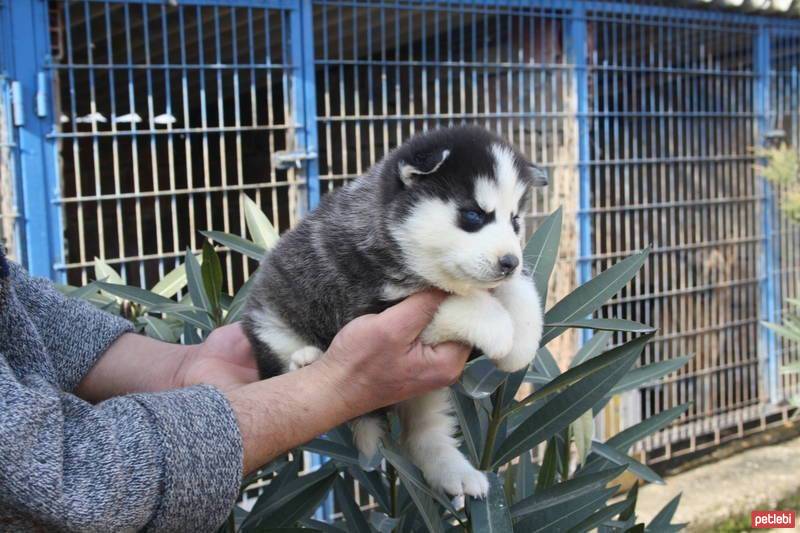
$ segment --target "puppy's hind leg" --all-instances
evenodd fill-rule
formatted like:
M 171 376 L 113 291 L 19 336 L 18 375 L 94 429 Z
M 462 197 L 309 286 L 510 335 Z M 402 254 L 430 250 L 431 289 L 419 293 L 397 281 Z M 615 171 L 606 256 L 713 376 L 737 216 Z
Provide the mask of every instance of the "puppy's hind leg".
M 458 449 L 458 441 L 453 437 L 456 421 L 451 411 L 448 389 L 440 389 L 419 397 L 403 402 L 399 408 L 403 429 L 403 444 L 414 462 L 421 470 L 428 483 L 435 489 L 443 491 L 454 496 L 466 495 L 482 498 L 486 496 L 489 487 L 486 475 L 474 467 Z
M 378 414 L 368 414 L 355 419 L 350 424 L 353 435 L 354 444 L 366 461 L 370 461 L 377 453 L 380 440 L 386 435 L 387 429 L 384 417 Z
M 310 364 L 321 356 L 322 351 L 315 347 L 310 345 L 302 338 L 267 304 L 261 307 L 252 309 L 248 311 L 243 320 L 243 326 L 253 346 L 261 378 L 273 377 L 302 367 Z

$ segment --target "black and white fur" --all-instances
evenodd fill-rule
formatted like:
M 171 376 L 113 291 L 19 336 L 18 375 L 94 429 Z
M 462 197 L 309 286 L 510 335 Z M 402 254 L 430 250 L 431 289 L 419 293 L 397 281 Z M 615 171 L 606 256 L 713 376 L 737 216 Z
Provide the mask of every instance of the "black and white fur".
M 389 154 L 363 176 L 328 196 L 297 227 L 285 234 L 264 260 L 256 276 L 244 316 L 244 327 L 255 348 L 262 377 L 274 376 L 315 362 L 346 323 L 360 315 L 381 311 L 406 296 L 432 286 L 452 294 L 442 304 L 420 339 L 429 345 L 454 339 L 474 346 L 507 372 L 527 367 L 536 352 L 542 331 L 542 304 L 531 279 L 520 271 L 522 258 L 518 219 L 531 185 L 546 185 L 546 176 L 503 140 L 478 127 L 458 127 L 419 134 Z M 454 495 L 484 496 L 488 489 L 487 479 L 459 451 L 447 388 L 402 403 L 398 408 L 403 427 L 403 445 L 433 487 Z M 371 458 L 386 428 L 381 416 L 369 415 L 352 422 L 356 447 Z

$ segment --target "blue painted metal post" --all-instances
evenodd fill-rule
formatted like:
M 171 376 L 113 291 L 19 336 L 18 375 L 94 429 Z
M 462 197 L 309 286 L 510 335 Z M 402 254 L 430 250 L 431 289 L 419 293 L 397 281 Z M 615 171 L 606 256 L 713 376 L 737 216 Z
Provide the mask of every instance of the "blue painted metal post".
M 776 253 L 773 236 L 773 225 L 775 213 L 775 201 L 772 185 L 761 176 L 763 196 L 762 226 L 764 245 L 762 257 L 761 304 L 760 315 L 764 321 L 775 322 L 779 321 L 779 313 L 775 272 Z M 770 130 L 769 115 L 771 110 L 770 95 L 770 69 L 771 45 L 769 28 L 762 22 L 758 26 L 754 44 L 755 84 L 754 92 L 757 121 L 757 146 L 766 147 L 766 133 Z M 778 363 L 777 340 L 774 333 L 761 325 L 759 360 L 763 363 L 762 371 L 770 403 L 775 403 L 779 400 L 778 393 Z
M 567 58 L 574 70 L 573 74 L 572 89 L 576 99 L 578 150 L 577 158 L 579 186 L 578 219 L 579 246 L 578 251 L 578 283 L 583 284 L 591 278 L 591 223 L 589 215 L 590 199 L 590 179 L 588 166 L 590 157 L 588 112 L 589 108 L 588 95 L 587 46 L 587 26 L 585 7 L 579 6 L 574 8 L 568 21 L 565 38 Z M 591 330 L 582 330 L 582 341 L 586 342 L 591 336 Z
M 294 137 L 294 149 L 311 154 L 318 154 L 316 91 L 314 63 L 314 36 L 312 0 L 299 0 L 290 13 L 290 33 L 291 43 L 287 43 L 291 48 L 293 98 L 294 108 L 294 122 L 296 126 Z M 317 156 L 303 160 L 306 183 L 307 207 L 309 211 L 318 205 L 320 198 L 319 166 Z M 315 518 L 319 520 L 330 521 L 334 511 L 333 493 L 329 493 L 315 513 Z M 329 458 L 310 452 L 309 457 L 312 468 L 316 469 L 326 462 Z
M 20 0 L 7 3 L 2 9 L 9 10 L 4 14 L 2 31 L 7 36 L 4 40 L 10 47 L 4 54 L 4 67 L 10 79 L 19 83 L 21 116 L 15 118 L 18 149 L 21 190 L 17 191 L 18 210 L 26 241 L 22 261 L 32 274 L 62 280 L 65 275 L 55 269 L 55 265 L 62 263 L 63 248 L 60 210 L 54 201 L 60 196 L 56 162 L 56 144 L 46 136 L 51 131 L 53 123 L 51 80 L 45 65 L 50 53 L 48 3 L 40 0 Z
M 295 131 L 295 149 L 318 155 L 317 115 L 314 52 L 313 0 L 299 0 L 296 6 L 291 12 L 291 52 L 294 105 L 294 117 L 297 127 Z M 304 160 L 308 210 L 317 206 L 320 196 L 319 166 L 317 156 Z

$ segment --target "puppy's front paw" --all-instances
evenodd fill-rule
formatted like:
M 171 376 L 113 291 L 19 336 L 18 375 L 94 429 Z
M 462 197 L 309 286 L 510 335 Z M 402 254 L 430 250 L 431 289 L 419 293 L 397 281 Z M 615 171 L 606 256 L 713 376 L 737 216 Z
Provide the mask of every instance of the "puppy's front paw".
M 321 357 L 323 353 L 320 349 L 314 346 L 306 346 L 295 351 L 290 358 L 289 370 L 293 371 L 309 365 L 311 364 Z
M 475 332 L 475 340 L 474 345 L 490 359 L 498 361 L 506 358 L 512 351 L 514 344 L 514 327 L 513 322 L 507 313 L 503 312 L 492 316 L 487 316 L 485 320 L 473 325 Z
M 434 489 L 443 491 L 453 496 L 460 496 L 465 495 L 483 499 L 488 494 L 489 483 L 485 474 L 471 465 L 458 451 L 440 458 L 435 462 L 431 463 L 427 471 L 423 471 L 426 479 Z

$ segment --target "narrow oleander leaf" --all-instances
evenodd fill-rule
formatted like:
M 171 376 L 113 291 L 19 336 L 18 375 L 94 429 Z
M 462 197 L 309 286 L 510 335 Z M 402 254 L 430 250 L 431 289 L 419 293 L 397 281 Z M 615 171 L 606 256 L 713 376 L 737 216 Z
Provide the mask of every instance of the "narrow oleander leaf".
M 796 341 L 800 341 L 800 333 L 794 330 L 790 327 L 786 325 L 775 324 L 766 322 L 762 322 L 762 325 L 776 333 L 780 336 L 790 340 Z
M 629 390 L 637 389 L 677 370 L 682 367 L 693 357 L 690 355 L 653 363 L 633 370 L 621 379 L 619 383 L 609 392 L 608 396 L 620 394 Z
M 353 489 L 352 485 L 348 485 L 343 478 L 337 476 L 334 482 L 334 495 L 339 508 L 344 516 L 346 524 L 347 531 L 351 533 L 373 533 L 366 518 L 356 502 L 353 495 Z
M 558 466 L 557 442 L 555 438 L 551 438 L 547 444 L 545 451 L 536 481 L 535 494 L 538 494 L 550 487 L 555 483 Z M 523 454 L 530 455 L 528 450 Z
M 242 532 L 249 533 L 265 526 L 274 527 L 286 527 L 291 526 L 301 519 L 310 515 L 329 491 L 337 476 L 337 470 L 334 462 L 328 462 L 316 471 L 287 481 L 278 491 L 271 493 L 270 497 L 258 510 L 254 509 L 242 525 Z
M 635 520 L 636 516 L 635 513 L 638 496 L 639 483 L 635 483 L 626 497 L 627 506 L 620 512 L 618 519 L 619 521 L 626 522 L 630 520 Z
M 474 399 L 480 399 L 489 397 L 505 380 L 508 376 L 508 374 L 497 369 L 495 365 L 489 360 L 485 358 L 481 358 L 474 361 L 473 363 L 466 367 L 459 382 L 456 387 L 458 391 Z
M 87 284 L 82 287 L 70 287 L 69 291 L 65 293 L 69 297 L 89 300 L 89 298 L 96 295 L 100 289 L 96 281 Z M 105 281 L 103 280 L 97 280 L 100 281 Z
M 279 235 L 267 217 L 253 200 L 248 197 L 243 195 L 243 200 L 245 216 L 245 220 L 249 234 L 255 243 L 263 249 L 268 250 L 273 247 L 279 238 Z
M 348 533 L 347 531 L 332 524 L 314 519 L 310 518 L 305 518 L 298 521 L 298 523 L 305 528 L 301 530 L 304 532 L 312 531 L 318 531 L 322 533 Z
M 436 501 L 455 516 L 462 516 L 460 514 L 445 495 L 434 490 L 427 484 L 421 472 L 403 453 L 394 443 L 388 442 L 383 442 L 378 446 L 385 459 L 396 469 L 398 474 L 412 497 L 419 507 L 420 503 L 427 505 L 423 498 L 421 501 L 414 497 L 416 493 L 426 495 Z M 420 513 L 424 514 L 427 510 L 420 508 Z M 417 492 L 412 494 L 412 488 Z
M 441 516 L 440 511 L 432 497 L 426 492 L 420 489 L 418 485 L 411 483 L 405 486 L 417 510 L 429 533 L 444 533 L 445 529 L 445 524 Z M 401 480 L 405 480 L 404 479 L 401 473 Z
M 251 512 L 245 520 L 245 524 L 257 517 L 257 513 L 263 508 L 291 481 L 297 478 L 300 468 L 301 460 L 299 454 L 295 454 L 294 459 L 280 467 L 277 471 L 276 475 L 264 489 L 252 508 Z M 268 465 L 266 471 L 270 470 Z
M 557 505 L 546 508 L 536 512 L 515 523 L 515 533 L 544 533 L 554 531 L 565 531 L 578 524 L 606 504 L 607 500 L 618 490 L 618 486 L 605 489 L 596 489 L 582 496 Z
M 674 516 L 683 493 L 680 493 L 663 507 L 646 527 L 646 531 L 651 532 L 660 532 L 674 526 L 671 522 Z
M 124 281 L 117 271 L 112 268 L 106 261 L 96 257 L 94 259 L 94 271 L 96 280 L 102 280 L 109 284 L 120 285 L 125 285 Z
M 398 525 L 401 519 L 395 517 L 391 517 L 385 513 L 372 510 L 370 513 L 369 518 L 369 523 L 374 530 L 379 533 L 392 533 Z
M 153 293 L 141 288 L 124 285 L 119 285 L 101 281 L 95 281 L 96 286 L 108 293 L 118 297 L 144 306 L 149 308 L 154 306 L 175 305 L 175 301 Z
M 535 371 L 551 379 L 556 378 L 561 372 L 558 365 L 550 351 L 545 347 L 541 347 L 537 352 L 533 365 Z
M 576 525 L 569 528 L 569 533 L 582 533 L 593 530 L 617 514 L 626 507 L 627 504 L 624 500 L 607 506 L 594 513 Z
M 450 391 L 451 402 L 458 418 L 464 442 L 474 465 L 479 465 L 485 439 L 485 435 L 483 432 L 475 400 L 468 396 L 460 393 L 451 388 Z
M 686 403 L 669 409 L 651 417 L 631 427 L 624 430 L 607 440 L 606 444 L 618 450 L 622 450 L 626 451 L 635 443 L 645 437 L 662 429 L 686 412 L 690 404 Z
M 794 362 L 796 363 L 787 364 L 782 367 L 780 371 L 783 374 L 789 374 L 800 373 L 800 362 Z
M 164 342 L 173 343 L 177 342 L 178 337 L 168 323 L 165 321 L 155 317 L 147 315 L 143 315 L 136 320 L 144 326 L 145 333 L 150 337 Z
M 664 479 L 660 476 L 649 467 L 624 453 L 604 443 L 594 441 L 591 445 L 592 451 L 601 457 L 610 461 L 615 464 L 627 466 L 628 470 L 639 478 L 651 483 L 664 484 Z
M 610 363 L 557 393 L 543 406 L 520 424 L 506 439 L 498 451 L 492 466 L 496 468 L 527 450 L 560 432 L 603 397 L 629 370 L 653 334 L 640 337 L 608 352 L 606 356 L 598 356 L 562 374 L 554 382 L 572 372 L 578 372 L 587 367 L 592 367 L 610 360 Z
M 587 360 L 592 358 L 603 352 L 607 347 L 613 333 L 609 331 L 602 331 L 595 334 L 585 343 L 581 347 L 575 355 L 570 363 L 570 367 L 575 367 Z
M 523 254 L 523 264 L 530 270 L 536 289 L 543 303 L 547 300 L 548 282 L 557 259 L 561 232 L 563 209 L 560 207 L 545 219 L 527 242 Z
M 177 303 L 170 300 L 170 304 L 155 305 L 150 308 L 150 312 L 158 312 L 168 317 L 175 317 L 187 324 L 207 332 L 213 330 L 214 326 L 208 314 L 203 310 L 183 302 Z
M 203 261 L 200 266 L 201 270 L 204 293 L 208 296 L 210 308 L 209 311 L 213 316 L 221 316 L 221 296 L 223 277 L 222 269 L 218 254 L 207 240 L 203 245 L 202 253 Z
M 330 457 L 334 460 L 347 465 L 359 465 L 359 456 L 357 450 L 351 447 L 329 440 L 320 438 L 316 438 L 300 447 L 307 451 Z
M 532 496 L 512 505 L 511 510 L 512 517 L 516 520 L 523 518 L 547 509 L 567 504 L 571 501 L 590 495 L 607 486 L 607 484 L 625 471 L 625 466 L 618 466 L 579 478 L 575 478 L 540 489 Z
M 255 278 L 255 273 L 248 278 L 248 279 L 239 289 L 232 301 L 224 318 L 224 324 L 228 324 L 236 322 L 241 318 L 241 314 L 244 310 L 248 298 Z
M 517 394 L 522 383 L 524 382 L 529 369 L 528 366 L 516 372 L 507 375 L 505 385 L 502 390 L 502 394 L 500 398 L 500 402 L 501 408 L 505 409 L 512 404 Z
M 191 296 L 193 304 L 203 310 L 210 315 L 213 313 L 213 307 L 209 296 L 206 291 L 204 283 L 200 264 L 191 252 L 187 249 L 185 262 L 187 273 L 187 282 L 189 293 Z
M 234 251 L 241 253 L 246 256 L 257 261 L 261 261 L 266 255 L 267 249 L 239 236 L 219 231 L 208 230 L 201 232 L 204 236 Z
M 613 331 L 639 333 L 648 333 L 656 330 L 656 328 L 634 321 L 624 319 L 612 318 L 587 318 L 583 319 L 574 319 L 567 322 L 549 323 L 544 324 L 545 329 L 562 327 L 567 328 L 591 329 L 615 332 Z
M 577 460 L 579 465 L 584 463 L 592 447 L 592 442 L 594 435 L 594 418 L 592 408 L 585 412 L 574 422 L 570 426 L 577 452 Z
M 186 286 L 187 281 L 185 264 L 181 264 L 164 276 L 150 291 L 170 299 L 173 296 Z M 202 265 L 202 255 L 195 256 Z
M 598 309 L 629 282 L 639 270 L 649 254 L 649 248 L 626 258 L 579 287 L 553 306 L 545 315 L 545 323 L 568 323 L 574 320 L 586 318 Z M 539 345 L 545 345 L 565 331 L 567 327 L 553 327 L 546 330 Z
M 521 455 L 517 465 L 514 496 L 514 503 L 521 501 L 533 495 L 534 492 L 535 482 L 538 478 L 540 467 L 533 460 L 532 454 L 529 451 Z
M 467 503 L 472 531 L 490 533 L 513 533 L 512 522 L 502 480 L 497 473 L 488 472 L 489 490 L 487 497 L 480 499 L 469 497 Z

